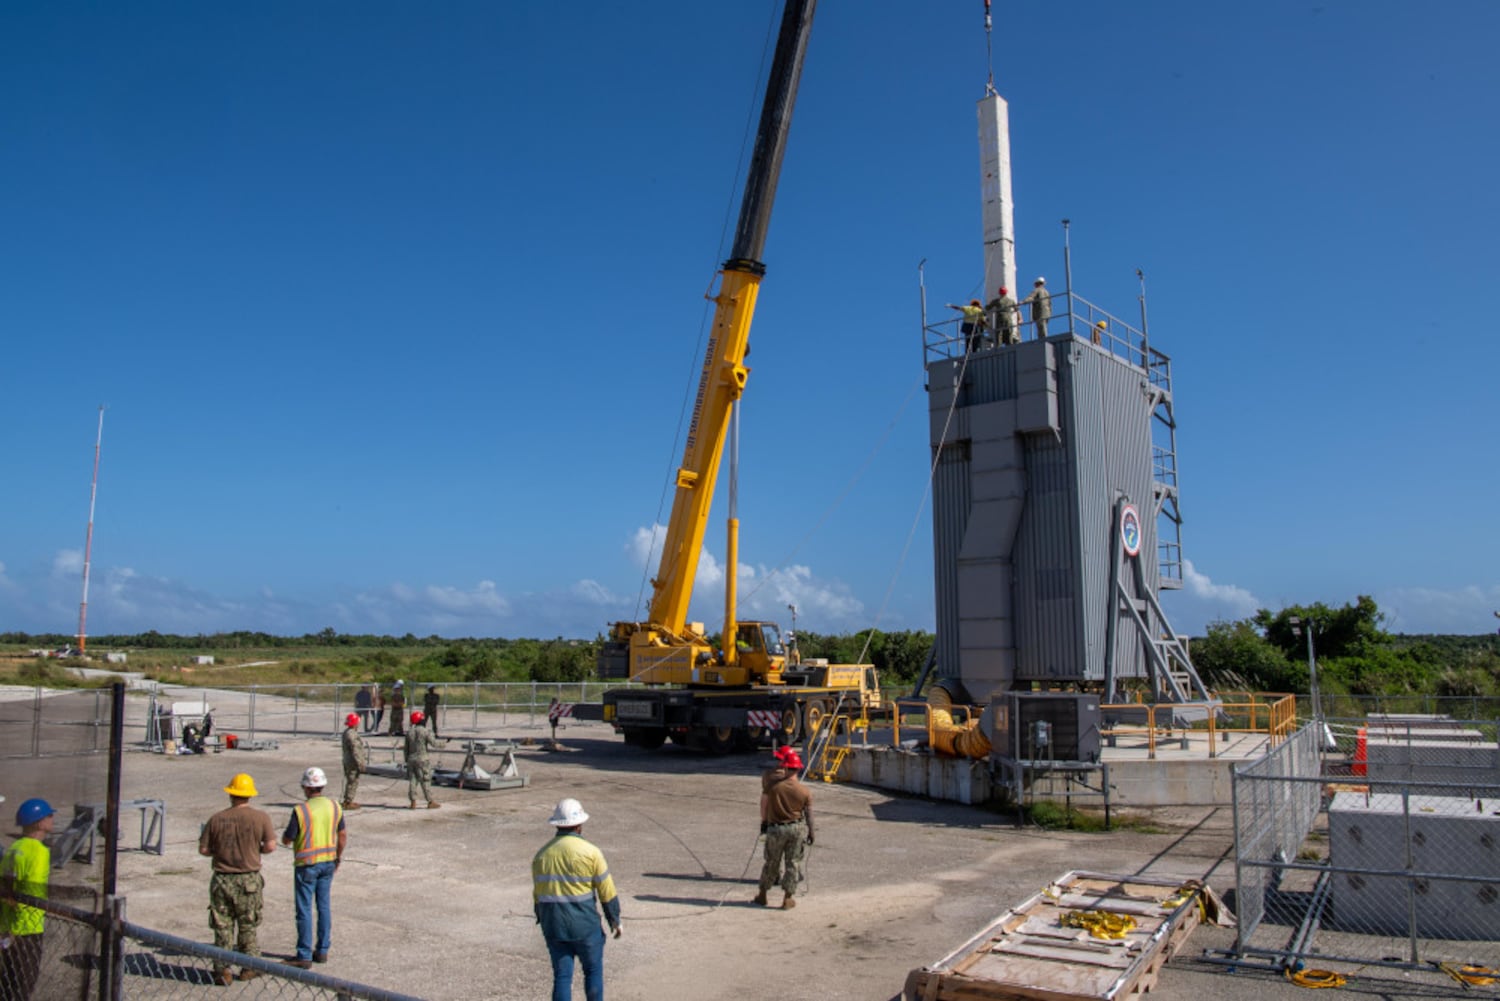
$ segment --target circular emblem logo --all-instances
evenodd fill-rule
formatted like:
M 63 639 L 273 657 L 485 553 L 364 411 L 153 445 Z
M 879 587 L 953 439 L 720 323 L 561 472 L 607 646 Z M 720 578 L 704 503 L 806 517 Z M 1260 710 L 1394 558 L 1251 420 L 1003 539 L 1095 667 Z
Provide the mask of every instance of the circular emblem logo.
M 1121 540 L 1126 554 L 1133 558 L 1139 555 L 1142 539 L 1142 531 L 1138 512 L 1133 505 L 1127 504 L 1121 509 L 1120 524 Z

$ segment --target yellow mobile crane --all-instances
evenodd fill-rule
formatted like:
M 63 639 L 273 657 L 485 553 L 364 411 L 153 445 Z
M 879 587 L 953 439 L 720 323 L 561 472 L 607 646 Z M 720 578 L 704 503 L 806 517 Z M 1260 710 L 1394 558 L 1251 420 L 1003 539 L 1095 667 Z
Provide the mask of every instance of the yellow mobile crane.
M 735 487 L 731 476 L 726 555 L 726 587 L 722 650 L 713 647 L 702 624 L 686 621 L 696 570 L 723 451 L 749 371 L 744 362 L 759 285 L 765 273 L 762 255 L 816 0 L 786 0 L 731 253 L 720 270 L 714 320 L 700 378 L 659 567 L 646 622 L 615 622 L 599 657 L 599 675 L 606 679 L 629 679 L 657 687 L 606 691 L 601 705 L 575 707 L 574 716 L 608 720 L 633 744 L 654 749 L 670 738 L 721 753 L 754 746 L 769 735 L 791 743 L 812 732 L 841 699 L 847 705 L 878 703 L 879 693 L 873 666 L 789 663 L 776 623 L 736 619 L 738 542 Z

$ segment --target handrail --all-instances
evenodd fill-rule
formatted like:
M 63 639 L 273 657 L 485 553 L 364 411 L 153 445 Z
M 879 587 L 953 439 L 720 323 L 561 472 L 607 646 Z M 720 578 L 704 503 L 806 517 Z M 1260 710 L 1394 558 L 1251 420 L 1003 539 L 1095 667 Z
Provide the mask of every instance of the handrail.
M 1147 372 L 1152 387 L 1170 388 L 1170 358 L 1149 345 L 1146 335 L 1130 323 L 1072 292 L 1060 292 L 1051 294 L 1053 313 L 1047 321 L 1048 338 L 1065 335 L 1086 339 Z M 926 363 L 961 357 L 966 353 L 968 339 L 959 330 L 964 318 L 954 317 L 927 324 L 924 328 L 924 359 Z M 1036 340 L 1036 320 L 1027 319 L 1018 321 L 1016 328 L 1021 341 Z M 992 331 L 982 336 L 980 351 L 1003 350 L 1007 346 L 994 344 Z

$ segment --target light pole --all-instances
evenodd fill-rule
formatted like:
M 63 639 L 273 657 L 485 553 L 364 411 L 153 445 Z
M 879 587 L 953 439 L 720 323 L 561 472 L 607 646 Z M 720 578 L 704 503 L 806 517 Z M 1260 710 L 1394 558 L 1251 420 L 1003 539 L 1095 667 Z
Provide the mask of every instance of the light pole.
M 1313 623 L 1309 620 L 1305 625 L 1297 615 L 1287 617 L 1294 636 L 1306 634 L 1309 675 L 1310 698 L 1312 702 L 1314 723 L 1321 724 L 1322 719 L 1321 706 L 1318 686 L 1313 634 Z

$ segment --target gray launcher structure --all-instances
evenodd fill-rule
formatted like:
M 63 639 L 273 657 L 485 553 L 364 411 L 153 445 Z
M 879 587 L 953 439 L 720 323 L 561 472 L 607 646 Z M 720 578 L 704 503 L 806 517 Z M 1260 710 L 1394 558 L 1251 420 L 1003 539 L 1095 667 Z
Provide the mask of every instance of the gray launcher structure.
M 1209 699 L 1158 603 L 1158 588 L 1181 586 L 1169 363 L 1132 328 L 1066 292 L 1055 295 L 1050 337 L 965 352 L 961 337 L 929 327 L 927 374 L 934 467 L 933 502 L 938 675 L 960 680 L 977 700 L 1033 682 L 1087 686 L 1111 696 L 1126 679 L 1149 678 L 1158 701 L 1188 702 Z M 1171 538 L 1158 538 L 1162 520 L 1169 525 Z

